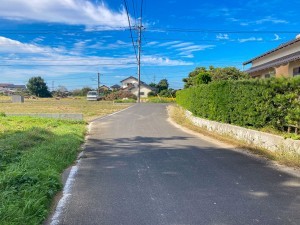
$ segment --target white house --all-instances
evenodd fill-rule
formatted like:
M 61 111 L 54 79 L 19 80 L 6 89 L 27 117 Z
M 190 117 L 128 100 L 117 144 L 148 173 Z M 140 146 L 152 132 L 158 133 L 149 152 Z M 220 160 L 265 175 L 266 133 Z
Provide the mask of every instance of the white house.
M 245 72 L 249 73 L 252 77 L 258 78 L 281 77 L 291 77 L 300 75 L 300 34 L 294 40 L 284 43 L 280 45 L 276 48 L 262 54 L 247 61 L 243 63 L 244 66 L 252 63 L 252 67 Z
M 13 93 L 19 90 L 23 90 L 22 91 L 26 90 L 26 86 L 24 85 L 16 85 L 8 83 L 0 83 L 0 93 Z
M 138 79 L 132 76 L 129 77 L 121 81 L 121 86 L 123 90 L 127 90 L 131 92 L 133 94 L 137 96 L 138 94 Z M 148 93 L 151 92 L 155 91 L 155 88 L 153 88 L 145 83 L 141 81 L 140 82 L 140 96 L 143 97 L 148 97 Z

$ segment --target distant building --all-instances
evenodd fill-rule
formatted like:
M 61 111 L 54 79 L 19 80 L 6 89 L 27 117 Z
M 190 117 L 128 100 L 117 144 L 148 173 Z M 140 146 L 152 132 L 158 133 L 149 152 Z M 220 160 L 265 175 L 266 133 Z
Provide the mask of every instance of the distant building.
M 19 91 L 23 91 L 27 89 L 25 85 L 16 85 L 9 83 L 0 83 L 0 93 L 4 93 L 8 94 L 12 93 L 11 94 L 16 92 Z
M 104 85 L 103 85 L 99 87 L 99 91 L 102 92 L 106 92 L 110 90 L 110 88 L 108 86 Z
M 117 91 L 121 89 L 121 86 L 117 84 L 114 85 L 110 87 L 112 91 Z
M 300 75 L 300 34 L 293 40 L 282 44 L 276 48 L 271 50 L 243 63 L 244 66 L 249 64 L 253 64 L 251 68 L 245 71 L 245 72 L 249 73 L 251 77 L 257 78 L 284 77 L 291 77 Z
M 132 76 L 129 77 L 121 81 L 121 86 L 123 90 L 127 90 L 131 92 L 133 94 L 137 96 L 138 94 L 138 79 Z M 145 83 L 141 81 L 140 84 L 140 96 L 143 97 L 148 97 L 148 93 L 151 92 L 155 91 L 155 88 L 153 88 Z

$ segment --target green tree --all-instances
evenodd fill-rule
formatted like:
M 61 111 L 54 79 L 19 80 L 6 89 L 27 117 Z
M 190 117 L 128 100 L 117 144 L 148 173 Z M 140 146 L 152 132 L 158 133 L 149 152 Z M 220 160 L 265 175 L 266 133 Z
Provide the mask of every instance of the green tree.
M 159 93 L 163 90 L 167 90 L 169 88 L 169 84 L 167 80 L 168 79 L 162 79 L 156 86 L 158 90 L 158 94 Z
M 195 70 L 189 73 L 188 77 L 183 79 L 184 84 L 184 88 L 187 88 L 201 84 L 206 84 L 212 81 L 229 80 L 235 80 L 250 79 L 250 77 L 247 73 L 243 72 L 238 69 L 234 67 L 223 67 L 225 68 L 218 67 L 216 68 L 212 66 L 211 65 L 208 69 L 204 67 L 199 67 L 195 68 Z
M 212 68 L 212 70 L 210 72 L 213 79 L 213 81 L 224 80 L 233 80 L 250 79 L 249 74 L 245 73 L 234 67 L 226 67 L 222 68 Z
M 27 89 L 29 90 L 30 94 L 40 97 L 51 97 L 51 93 L 50 93 L 46 84 L 43 79 L 39 76 L 35 77 L 31 77 L 28 82 L 27 85 Z

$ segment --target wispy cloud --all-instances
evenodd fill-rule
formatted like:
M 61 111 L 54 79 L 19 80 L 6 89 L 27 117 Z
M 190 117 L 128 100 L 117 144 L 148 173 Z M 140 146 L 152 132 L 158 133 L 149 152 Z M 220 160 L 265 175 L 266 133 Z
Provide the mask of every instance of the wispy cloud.
M 56 23 L 74 25 L 84 25 L 90 28 L 97 27 L 97 29 L 112 30 L 128 26 L 126 11 L 122 6 L 118 11 L 114 11 L 107 6 L 104 2 L 98 3 L 92 3 L 91 1 L 81 0 L 51 0 L 35 1 L 13 0 L 1 0 L 0 9 L 0 17 L 11 20 L 32 21 Z
M 227 34 L 223 34 L 219 33 L 221 34 L 216 35 L 216 38 L 219 40 L 229 40 L 229 35 Z
M 277 34 L 274 34 L 275 38 L 271 40 L 276 41 L 283 39 Z
M 248 42 L 259 41 L 263 41 L 263 38 L 249 37 L 251 38 L 239 39 L 237 40 L 241 43 Z
M 179 41 L 169 41 L 171 42 L 167 42 L 157 45 L 161 47 L 173 45 L 180 43 L 182 42 Z
M 108 70 L 115 70 L 136 67 L 136 58 L 132 55 L 119 56 L 117 57 L 111 56 L 107 57 L 95 56 L 81 54 L 80 49 L 89 47 L 88 42 L 90 40 L 74 42 L 72 50 L 63 48 L 55 48 L 34 44 L 23 43 L 19 41 L 0 36 L 0 55 L 2 59 L 1 76 L 4 77 L 16 76 L 21 78 L 28 77 L 28 74 L 43 74 L 47 73 L 47 76 L 62 76 L 68 74 L 90 73 L 100 66 Z M 172 59 L 168 57 L 162 57 L 154 55 L 143 55 L 142 60 L 142 64 L 145 66 L 183 66 L 192 65 L 192 63 L 187 61 Z M 131 44 L 118 40 L 114 44 L 110 44 L 101 47 L 110 47 L 111 49 L 112 45 L 121 46 L 125 46 Z

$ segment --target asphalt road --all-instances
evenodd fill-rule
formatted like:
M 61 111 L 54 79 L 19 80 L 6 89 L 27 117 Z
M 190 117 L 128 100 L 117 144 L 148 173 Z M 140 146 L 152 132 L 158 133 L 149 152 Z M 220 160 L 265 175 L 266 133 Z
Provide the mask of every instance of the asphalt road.
M 258 160 L 240 153 L 222 148 L 217 144 L 208 142 L 190 134 L 186 133 L 167 122 L 166 106 L 157 104 L 140 104 L 118 114 L 94 122 L 84 155 L 79 165 L 79 169 L 74 182 L 70 196 L 59 219 L 59 224 L 70 225 L 186 225 L 243 225 L 262 224 L 271 225 L 300 224 L 300 179 L 287 173 L 271 168 L 265 160 Z

